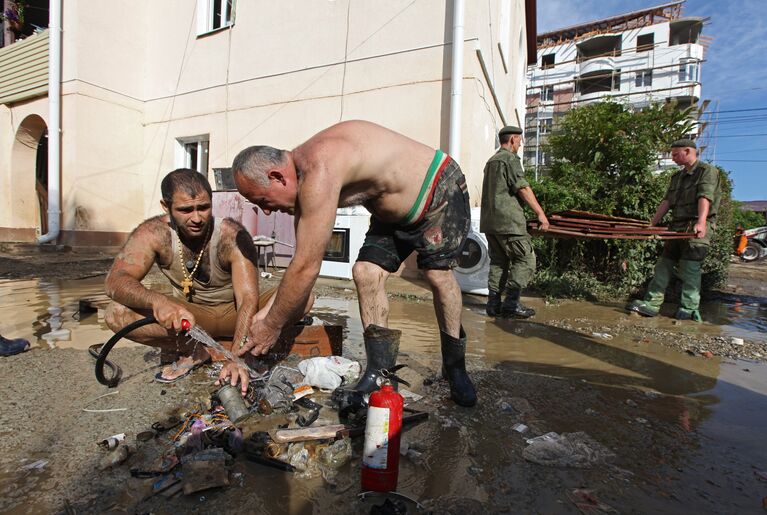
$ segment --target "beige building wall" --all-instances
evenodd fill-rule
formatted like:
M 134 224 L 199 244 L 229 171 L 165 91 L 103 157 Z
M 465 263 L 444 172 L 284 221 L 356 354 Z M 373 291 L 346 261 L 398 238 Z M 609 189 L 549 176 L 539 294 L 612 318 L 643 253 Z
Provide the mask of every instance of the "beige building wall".
M 159 183 L 163 176 L 178 165 L 178 139 L 196 136 L 209 137 L 209 178 L 213 181 L 212 168 L 229 167 L 235 154 L 248 145 L 264 144 L 290 149 L 325 127 L 342 120 L 363 119 L 377 122 L 432 146 L 448 150 L 453 3 L 440 0 L 355 0 L 274 2 L 266 0 L 237 0 L 234 26 L 198 37 L 197 9 L 205 0 L 126 1 L 71 0 L 64 3 L 62 131 L 62 231 L 68 243 L 110 241 L 130 231 L 140 220 L 159 212 Z M 524 0 L 492 0 L 488 2 L 466 2 L 461 137 L 461 154 L 455 157 L 468 177 L 472 205 L 478 205 L 484 163 L 495 150 L 496 132 L 505 124 L 521 124 L 524 110 L 526 47 Z M 0 200 L 13 209 L 0 213 L 0 240 L 13 227 L 33 231 L 40 226 L 33 181 L 14 170 L 10 159 L 20 120 L 35 114 L 47 120 L 47 100 L 42 98 L 19 105 L 0 106 Z

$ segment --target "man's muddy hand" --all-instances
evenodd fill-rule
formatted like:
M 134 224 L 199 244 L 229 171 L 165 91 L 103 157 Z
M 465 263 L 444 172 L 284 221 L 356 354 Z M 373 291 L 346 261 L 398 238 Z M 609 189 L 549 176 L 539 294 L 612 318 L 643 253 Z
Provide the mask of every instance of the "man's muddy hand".
M 182 321 L 187 319 L 190 327 L 194 327 L 195 323 L 194 315 L 181 305 L 168 298 L 167 300 L 158 303 L 153 306 L 153 314 L 158 324 L 169 330 L 174 329 L 177 333 L 182 331 Z
M 280 333 L 280 328 L 275 328 L 269 325 L 264 318 L 260 320 L 254 317 L 250 325 L 248 337 L 239 343 L 239 348 L 235 349 L 237 356 L 242 356 L 249 352 L 255 356 L 266 355 L 274 345 L 279 337 Z
M 241 392 L 244 397 L 246 395 L 249 382 L 249 375 L 247 370 L 233 361 L 227 361 L 222 368 L 215 385 L 229 384 L 236 387 L 239 382 Z

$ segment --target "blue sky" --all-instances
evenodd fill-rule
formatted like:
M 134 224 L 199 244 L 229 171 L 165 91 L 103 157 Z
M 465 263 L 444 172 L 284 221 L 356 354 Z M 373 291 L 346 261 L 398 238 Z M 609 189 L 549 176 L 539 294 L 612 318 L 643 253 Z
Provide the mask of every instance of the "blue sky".
M 709 125 L 711 145 L 704 156 L 729 171 L 734 182 L 734 198 L 738 200 L 767 200 L 767 0 L 687 0 L 683 6 L 683 16 L 711 17 L 704 26 L 703 35 L 714 37 L 701 68 L 702 98 L 712 100 L 708 110 L 719 110 L 718 123 Z M 661 0 L 537 0 L 538 26 L 539 33 L 667 3 Z M 717 116 L 712 114 L 704 117 L 714 122 Z

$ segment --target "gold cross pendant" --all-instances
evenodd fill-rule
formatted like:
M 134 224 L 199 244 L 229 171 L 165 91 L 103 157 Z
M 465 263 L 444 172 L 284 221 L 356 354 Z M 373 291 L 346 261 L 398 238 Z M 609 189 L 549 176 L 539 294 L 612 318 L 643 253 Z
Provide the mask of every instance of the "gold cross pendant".
M 185 295 L 190 295 L 191 288 L 193 284 L 192 280 L 188 278 L 184 278 L 181 282 L 180 284 L 183 289 L 184 296 Z

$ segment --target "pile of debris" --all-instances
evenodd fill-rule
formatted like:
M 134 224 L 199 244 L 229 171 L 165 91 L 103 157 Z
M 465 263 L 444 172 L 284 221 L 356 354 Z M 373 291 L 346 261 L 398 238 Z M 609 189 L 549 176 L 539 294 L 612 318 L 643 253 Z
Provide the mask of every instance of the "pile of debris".
M 528 228 L 533 234 L 562 238 L 609 239 L 655 239 L 659 240 L 678 239 L 690 239 L 695 237 L 694 233 L 672 231 L 665 227 L 651 226 L 648 222 L 636 219 L 617 217 L 575 210 L 555 212 L 548 216 L 550 225 L 547 231 L 540 231 L 540 223 L 536 220 L 527 222 Z
M 189 495 L 212 488 L 225 487 L 237 480 L 231 469 L 236 459 L 241 457 L 259 465 L 291 473 L 300 478 L 322 477 L 328 484 L 336 485 L 338 471 L 352 459 L 352 439 L 364 435 L 368 396 L 350 387 L 360 378 L 360 364 L 339 356 L 330 356 L 305 359 L 292 355 L 281 365 L 276 366 L 265 375 L 252 379 L 243 398 L 239 388 L 228 384 L 211 386 L 208 398 L 174 417 L 152 424 L 151 429 L 135 434 L 135 441 L 129 442 L 125 434 L 115 435 L 99 442 L 105 452 L 100 462 L 103 470 L 125 465 L 130 467 L 129 498 L 116 506 L 131 506 L 157 495 L 169 498 L 184 494 Z M 406 407 L 402 425 L 407 426 L 427 419 L 429 414 Z M 219 375 L 215 368 L 210 373 L 211 380 Z

